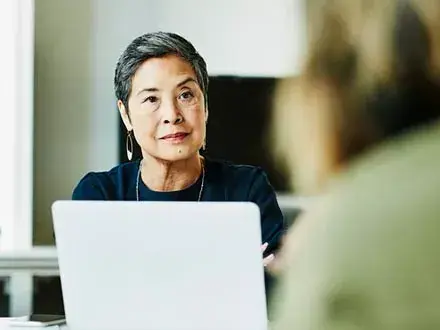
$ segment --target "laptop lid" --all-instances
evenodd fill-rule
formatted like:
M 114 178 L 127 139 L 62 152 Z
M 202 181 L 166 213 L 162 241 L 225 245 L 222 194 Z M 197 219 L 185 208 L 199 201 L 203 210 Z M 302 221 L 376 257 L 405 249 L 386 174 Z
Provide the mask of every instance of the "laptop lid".
M 245 202 L 153 202 L 91 201 L 58 201 L 53 204 L 52 210 L 66 317 L 70 330 L 171 329 L 211 330 L 240 329 L 265 330 L 267 326 L 266 300 L 264 289 L 264 273 L 260 248 L 261 243 L 260 213 L 257 205 Z

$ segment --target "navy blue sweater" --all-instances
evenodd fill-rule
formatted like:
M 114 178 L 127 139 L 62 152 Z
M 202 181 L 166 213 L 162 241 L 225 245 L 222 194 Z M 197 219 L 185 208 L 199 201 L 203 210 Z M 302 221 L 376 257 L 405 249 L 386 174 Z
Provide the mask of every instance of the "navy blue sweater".
M 255 203 L 260 207 L 261 217 L 262 243 L 268 242 L 269 246 L 266 255 L 277 250 L 283 230 L 283 216 L 276 199 L 274 189 L 270 184 L 264 171 L 258 167 L 243 165 L 235 165 L 227 162 L 205 159 L 205 181 L 201 201 L 250 201 Z M 81 180 L 74 190 L 73 195 L 73 200 L 136 200 L 136 181 L 140 161 L 134 161 L 119 165 L 107 172 L 90 172 Z M 201 177 L 197 182 L 184 190 L 171 192 L 159 192 L 150 190 L 140 179 L 139 186 L 139 199 L 151 201 L 197 201 L 201 184 Z

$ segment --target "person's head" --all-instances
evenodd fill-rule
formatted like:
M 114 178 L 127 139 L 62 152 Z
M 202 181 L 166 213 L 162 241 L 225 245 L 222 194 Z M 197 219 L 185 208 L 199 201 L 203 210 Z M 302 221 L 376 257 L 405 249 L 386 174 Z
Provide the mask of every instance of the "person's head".
M 383 141 L 427 124 L 440 117 L 440 0 L 307 0 L 307 24 L 308 52 L 303 70 L 299 76 L 286 80 L 279 88 L 276 103 L 274 132 L 278 153 L 285 156 L 285 160 L 291 168 L 294 184 L 305 192 L 317 192 L 322 189 L 328 177 L 366 150 Z
M 115 70 L 114 86 L 120 114 L 129 134 L 133 133 L 142 151 L 143 157 L 151 157 L 169 162 L 187 159 L 196 154 L 204 144 L 208 111 L 207 103 L 208 83 L 208 76 L 206 63 L 190 42 L 177 34 L 161 32 L 144 34 L 133 40 L 120 57 Z

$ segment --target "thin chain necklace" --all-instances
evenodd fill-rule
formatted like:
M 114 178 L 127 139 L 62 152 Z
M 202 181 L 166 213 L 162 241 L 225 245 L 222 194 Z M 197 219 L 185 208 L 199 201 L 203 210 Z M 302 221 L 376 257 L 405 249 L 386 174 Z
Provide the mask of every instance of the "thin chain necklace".
M 139 189 L 139 184 L 141 175 L 142 161 L 140 161 L 139 168 L 137 173 L 136 186 L 136 197 L 137 201 L 140 201 L 139 194 L 140 196 Z M 205 176 L 205 169 L 203 161 L 202 162 L 202 180 L 200 189 L 197 202 L 199 202 L 201 201 L 202 193 L 203 195 Z

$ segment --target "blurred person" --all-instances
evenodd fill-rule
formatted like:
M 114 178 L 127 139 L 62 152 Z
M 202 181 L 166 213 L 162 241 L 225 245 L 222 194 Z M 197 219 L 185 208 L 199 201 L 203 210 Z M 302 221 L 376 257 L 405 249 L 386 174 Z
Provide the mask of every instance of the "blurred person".
M 266 173 L 260 168 L 244 165 L 236 165 L 229 162 L 202 157 L 199 151 L 205 147 L 206 125 L 208 118 L 208 73 L 205 61 L 189 41 L 174 33 L 156 32 L 140 36 L 131 42 L 120 57 L 115 69 L 114 86 L 119 112 L 127 130 L 127 155 L 129 162 L 123 163 L 105 172 L 90 172 L 83 177 L 73 191 L 73 200 L 120 200 L 155 201 L 247 201 L 256 203 L 260 207 L 262 236 L 264 258 L 263 262 L 266 267 L 273 259 L 283 230 L 283 216 L 278 204 L 274 190 L 268 180 Z M 142 159 L 133 161 L 133 137 L 141 147 Z
M 275 265 L 280 272 L 280 284 L 273 298 L 275 320 L 272 329 L 281 330 L 345 329 L 400 330 L 440 329 L 440 264 L 438 235 L 440 228 L 440 0 L 399 1 L 395 0 L 308 0 L 307 5 L 308 54 L 301 75 L 283 82 L 278 91 L 274 130 L 279 152 L 291 169 L 294 185 L 301 193 L 319 196 L 315 203 L 301 216 L 290 230 Z

